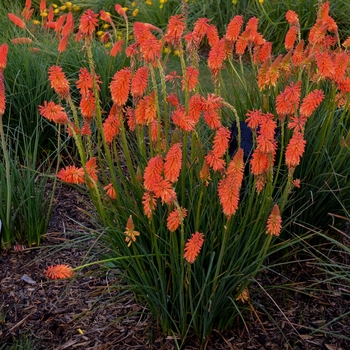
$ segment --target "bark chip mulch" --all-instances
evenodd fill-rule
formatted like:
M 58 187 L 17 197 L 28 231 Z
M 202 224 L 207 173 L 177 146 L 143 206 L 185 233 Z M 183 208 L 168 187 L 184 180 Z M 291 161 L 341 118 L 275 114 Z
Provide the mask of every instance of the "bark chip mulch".
M 87 248 L 102 249 L 95 245 L 95 241 L 78 225 L 82 221 L 87 228 L 90 224 L 84 212 L 90 209 L 79 193 L 70 187 L 63 186 L 59 192 L 59 199 L 55 205 L 49 229 L 41 247 L 16 251 L 0 252 L 0 349 L 22 349 L 12 344 L 18 344 L 19 339 L 29 339 L 33 347 L 25 350 L 70 349 L 114 350 L 149 349 L 176 349 L 173 338 L 163 336 L 158 326 L 144 305 L 136 302 L 132 294 L 124 287 L 119 271 L 98 268 L 97 264 L 77 271 L 77 278 L 53 281 L 46 278 L 43 272 L 49 265 L 60 264 L 67 264 L 73 267 L 79 266 L 88 261 Z M 325 283 L 318 284 L 318 288 L 313 292 L 306 289 L 311 281 L 317 283 L 323 277 L 313 266 L 295 263 L 278 275 L 267 271 L 249 288 L 254 307 L 245 311 L 245 324 L 239 320 L 236 328 L 223 332 L 215 332 L 206 346 L 207 350 L 223 349 L 246 350 L 281 350 L 285 349 L 306 350 L 350 350 L 350 342 L 343 337 L 350 337 L 350 288 L 338 287 Z M 286 276 L 294 284 L 289 290 L 277 288 L 286 282 Z M 190 340 L 184 348 L 190 350 L 198 349 L 198 345 Z M 276 286 L 265 293 L 259 286 Z M 310 331 L 321 327 L 323 331 Z M 74 236 L 71 232 L 81 230 Z M 266 316 L 268 312 L 274 321 Z

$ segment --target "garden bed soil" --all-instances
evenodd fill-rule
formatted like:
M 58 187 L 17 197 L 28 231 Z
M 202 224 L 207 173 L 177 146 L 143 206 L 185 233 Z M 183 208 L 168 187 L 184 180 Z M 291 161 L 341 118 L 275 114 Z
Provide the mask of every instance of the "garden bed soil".
M 117 271 L 103 270 L 94 265 L 80 270 L 74 279 L 56 281 L 47 279 L 43 272 L 49 265 L 66 264 L 75 267 L 87 262 L 87 247 L 95 251 L 101 249 L 82 226 L 89 227 L 90 223 L 83 211 L 89 210 L 86 199 L 78 192 L 71 187 L 60 185 L 56 198 L 53 214 L 48 232 L 41 247 L 0 253 L 0 349 L 22 349 L 19 344 L 29 338 L 32 347 L 22 347 L 27 350 L 38 349 L 53 349 L 57 350 L 70 349 L 116 350 L 141 349 L 176 349 L 173 337 L 165 337 L 145 306 L 135 301 L 133 295 L 127 291 Z M 341 337 L 350 337 L 350 316 L 340 317 L 350 310 L 350 290 L 330 290 L 330 286 L 323 284 L 324 292 L 304 293 L 304 288 L 312 282 L 318 282 L 322 277 L 312 265 L 295 263 L 279 274 L 263 273 L 250 288 L 251 299 L 254 306 L 247 305 L 244 314 L 244 321 L 238 320 L 236 327 L 224 332 L 215 331 L 206 345 L 206 349 L 261 350 L 265 349 L 346 350 L 350 349 L 350 342 Z M 294 284 L 288 293 L 278 286 L 286 283 L 284 275 Z M 190 350 L 199 348 L 194 339 L 190 339 L 184 348 Z M 261 287 L 272 285 L 277 287 L 266 293 Z M 309 328 L 316 329 L 323 326 L 325 332 L 312 332 Z M 32 281 L 26 283 L 27 275 Z

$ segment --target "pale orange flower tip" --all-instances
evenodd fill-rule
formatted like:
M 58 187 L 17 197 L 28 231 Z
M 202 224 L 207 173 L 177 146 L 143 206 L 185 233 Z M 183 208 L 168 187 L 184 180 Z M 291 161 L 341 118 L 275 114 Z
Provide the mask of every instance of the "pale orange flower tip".
M 266 234 L 274 235 L 278 237 L 282 228 L 282 219 L 281 217 L 279 208 L 277 204 L 275 204 L 271 213 L 267 221 L 267 227 Z
M 72 268 L 70 266 L 63 264 L 59 264 L 61 265 L 57 265 L 49 266 L 44 272 L 47 277 L 51 279 L 61 279 L 70 278 L 74 276 L 74 272 Z
M 196 232 L 196 233 L 191 235 L 193 236 L 186 242 L 185 246 L 185 250 L 184 257 L 187 262 L 191 264 L 194 263 L 201 249 L 204 242 L 204 236 L 202 233 Z

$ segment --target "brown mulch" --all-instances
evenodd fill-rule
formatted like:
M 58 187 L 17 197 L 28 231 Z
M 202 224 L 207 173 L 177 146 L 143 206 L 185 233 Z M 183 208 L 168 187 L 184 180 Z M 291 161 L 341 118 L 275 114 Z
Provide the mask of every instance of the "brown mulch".
M 83 223 L 85 227 L 92 227 L 84 211 L 89 211 L 86 199 L 70 187 L 61 185 L 49 229 L 41 247 L 0 253 L 0 349 L 13 349 L 13 343 L 24 337 L 31 340 L 32 349 L 97 349 L 176 349 L 174 341 L 171 337 L 164 337 L 144 305 L 135 302 L 132 294 L 125 289 L 118 271 L 102 269 L 95 265 L 79 270 L 75 279 L 53 281 L 46 278 L 43 272 L 47 266 L 55 264 L 68 264 L 74 267 L 88 262 L 87 248 L 102 250 L 79 223 Z M 350 337 L 350 315 L 340 317 L 350 311 L 350 289 L 336 288 L 325 283 L 318 286 L 317 291 L 311 292 L 303 288 L 312 282 L 319 282 L 322 276 L 313 265 L 295 263 L 279 274 L 267 271 L 250 288 L 252 306 L 245 313 L 245 325 L 240 319 L 234 329 L 220 333 L 215 331 L 205 349 L 261 350 L 266 349 L 345 350 L 350 349 L 350 342 L 341 337 Z M 286 284 L 288 279 L 294 282 L 290 290 L 279 289 L 278 285 Z M 198 345 L 190 340 L 184 348 L 189 350 L 198 349 Z M 275 286 L 264 293 L 262 287 Z M 322 326 L 324 331 L 313 332 L 309 329 L 319 329 Z M 31 283 L 25 282 L 28 276 Z M 72 231 L 78 232 L 74 236 Z

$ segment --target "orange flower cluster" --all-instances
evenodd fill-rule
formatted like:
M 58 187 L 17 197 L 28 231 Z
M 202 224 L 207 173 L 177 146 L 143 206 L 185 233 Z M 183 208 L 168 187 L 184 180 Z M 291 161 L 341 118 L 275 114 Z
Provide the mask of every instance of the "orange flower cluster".
M 120 108 L 119 108 L 114 104 L 111 109 L 109 114 L 103 124 L 103 131 L 105 139 L 107 144 L 110 144 L 113 140 L 119 133 L 121 125 L 121 113 Z
M 227 150 L 229 145 L 230 135 L 230 130 L 224 127 L 219 127 L 216 132 L 213 142 L 213 149 L 206 155 L 205 160 L 208 165 L 215 171 L 224 171 L 225 162 L 223 158 Z
M 292 50 L 297 39 L 297 35 L 298 35 L 300 31 L 300 27 L 298 15 L 292 10 L 288 10 L 286 14 L 286 18 L 290 26 L 285 38 L 285 48 L 288 50 Z
M 72 268 L 69 266 L 64 264 L 60 264 L 60 265 L 49 266 L 44 272 L 47 277 L 51 279 L 61 279 L 70 278 L 74 276 L 74 272 Z
M 267 227 L 266 234 L 268 234 L 278 236 L 279 236 L 280 232 L 282 228 L 282 219 L 281 217 L 279 208 L 277 204 L 275 204 L 269 217 L 267 221 L 267 224 L 266 229 Z
M 197 232 L 193 234 L 192 234 L 191 238 L 189 238 L 185 245 L 185 248 L 184 257 L 187 262 L 191 264 L 195 262 L 196 259 L 199 254 L 204 242 L 204 236 L 201 232 Z
M 79 30 L 79 35 L 81 35 L 88 39 L 91 39 L 93 33 L 98 25 L 98 14 L 94 13 L 91 9 L 87 9 L 80 19 Z
M 253 153 L 250 161 L 252 173 L 256 176 L 256 188 L 258 193 L 261 192 L 266 183 L 268 174 L 272 169 L 276 152 L 277 145 L 275 139 L 275 132 L 277 125 L 273 118 L 273 115 L 269 113 L 264 113 L 260 111 L 249 111 L 247 114 L 247 123 L 253 130 L 257 130 L 257 146 Z
M 60 97 L 65 99 L 69 97 L 70 93 L 69 92 L 69 84 L 64 72 L 63 71 L 61 67 L 57 66 L 51 66 L 48 71 L 50 83 L 56 94 L 58 94 Z
M 135 227 L 134 226 L 133 220 L 131 214 L 127 222 L 126 227 L 125 236 L 126 234 L 125 242 L 129 243 L 128 244 L 128 247 L 130 247 L 133 242 L 136 242 L 136 237 L 139 236 L 140 236 L 140 232 L 134 230 Z
M 169 204 L 176 200 L 176 193 L 172 186 L 178 179 L 182 164 L 182 155 L 181 144 L 177 143 L 170 148 L 164 162 L 163 156 L 158 155 L 150 159 L 144 171 L 144 188 L 152 195 L 143 199 L 160 198 L 163 203 Z M 147 201 L 144 205 L 145 213 L 148 214 L 151 206 Z
M 185 20 L 182 14 L 179 15 L 171 16 L 169 20 L 166 32 L 164 38 L 165 42 L 167 43 L 175 49 L 177 49 L 180 45 L 183 34 L 186 27 Z
M 78 168 L 75 166 L 67 166 L 66 168 L 62 169 L 58 172 L 57 177 L 61 180 L 68 183 L 81 184 L 86 183 L 90 186 L 93 187 L 98 180 L 97 174 L 98 172 L 97 167 L 96 158 L 92 158 L 86 162 L 85 167 L 86 172 L 87 176 L 87 181 L 85 181 L 85 172 L 83 167 Z
M 219 182 L 218 189 L 218 193 L 221 204 L 223 208 L 223 213 L 228 217 L 235 214 L 238 208 L 240 190 L 243 179 L 244 167 L 243 155 L 244 155 L 243 149 L 240 148 L 236 153 L 229 165 L 224 178 Z
M 183 220 L 187 215 L 187 210 L 183 208 L 180 208 L 181 212 L 176 208 L 169 214 L 169 215 L 167 219 L 167 228 L 172 232 L 176 231 L 180 225 L 183 221 Z
M 39 111 L 42 116 L 49 120 L 59 124 L 67 124 L 70 122 L 68 117 L 66 113 L 65 114 L 64 109 L 61 105 L 55 104 L 55 103 L 51 101 L 47 103 L 47 101 L 44 101 L 44 105 L 43 106 L 39 105 Z
M 116 72 L 112 79 L 110 86 L 111 94 L 113 102 L 118 106 L 122 106 L 126 103 L 128 98 L 131 85 L 131 81 L 132 75 L 130 68 L 126 67 L 120 70 L 121 71 Z

